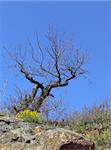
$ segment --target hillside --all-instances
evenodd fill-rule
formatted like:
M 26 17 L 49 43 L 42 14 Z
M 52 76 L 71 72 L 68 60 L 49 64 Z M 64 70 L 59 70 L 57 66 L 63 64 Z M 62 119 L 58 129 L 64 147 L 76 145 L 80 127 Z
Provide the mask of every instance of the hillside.
M 94 150 L 94 146 L 93 142 L 92 142 L 81 135 L 66 129 L 57 127 L 53 128 L 50 126 L 48 129 L 45 125 L 41 124 L 38 124 L 25 122 L 21 119 L 18 119 L 14 117 L 9 117 L 4 116 L 0 117 L 0 149 L 3 150 L 46 150 L 89 150 Z

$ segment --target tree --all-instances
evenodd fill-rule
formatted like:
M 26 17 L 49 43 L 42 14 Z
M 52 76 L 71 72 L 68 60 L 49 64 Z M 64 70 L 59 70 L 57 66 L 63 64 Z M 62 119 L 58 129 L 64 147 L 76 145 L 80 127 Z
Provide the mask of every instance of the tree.
M 71 40 L 68 40 L 62 33 L 62 36 L 58 34 L 58 32 L 52 28 L 49 28 L 49 29 L 46 35 L 46 39 L 48 40 L 48 47 L 41 47 L 41 45 L 39 41 L 38 35 L 36 32 L 36 41 L 37 49 L 34 48 L 32 43 L 28 40 L 29 45 L 30 49 L 28 51 L 28 59 L 26 59 L 26 49 L 24 49 L 24 51 L 20 45 L 18 49 L 13 51 L 12 53 L 8 51 L 9 56 L 10 55 L 11 59 L 15 62 L 16 66 L 21 74 L 23 74 L 25 78 L 26 79 L 35 86 L 32 90 L 32 94 L 29 97 L 25 99 L 26 104 L 20 108 L 16 108 L 18 107 L 14 106 L 15 111 L 19 111 L 29 107 L 33 109 L 34 110 L 39 111 L 39 109 L 43 103 L 45 99 L 49 97 L 49 96 L 53 97 L 55 96 L 51 93 L 53 89 L 60 87 L 63 87 L 68 86 L 69 82 L 70 81 L 86 73 L 86 70 L 84 69 L 84 65 L 86 61 L 86 55 L 79 50 L 81 49 L 76 49 L 73 44 Z

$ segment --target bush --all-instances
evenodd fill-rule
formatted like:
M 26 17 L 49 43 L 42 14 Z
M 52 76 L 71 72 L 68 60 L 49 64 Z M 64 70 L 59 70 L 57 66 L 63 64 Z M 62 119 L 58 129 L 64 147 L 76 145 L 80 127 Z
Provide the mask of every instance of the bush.
M 1 117 L 4 116 L 6 115 L 2 112 L 0 112 L 0 114 Z
M 20 112 L 15 116 L 18 118 L 20 118 L 27 122 L 36 123 L 41 123 L 42 122 L 42 118 L 40 114 L 41 113 L 39 113 L 35 111 L 31 111 L 28 109 L 24 109 L 26 110 Z
M 70 125 L 72 128 L 72 129 L 81 134 L 85 135 L 85 136 L 93 141 L 94 141 L 97 150 L 101 148 L 104 149 L 108 148 L 109 146 L 109 141 L 111 137 L 111 107 L 110 105 L 107 101 L 102 103 L 98 106 L 96 106 L 96 105 L 91 108 L 85 108 L 80 115 L 80 112 L 79 115 L 72 114 L 71 118 L 69 118 Z
M 93 131 L 89 131 L 85 133 L 87 134 L 85 134 L 87 138 L 91 139 L 92 140 L 93 140 L 96 145 L 97 148 L 101 147 L 104 148 L 108 148 L 109 146 L 109 142 L 111 135 L 110 131 L 111 130 L 107 129 L 102 131 L 101 132 L 100 134 L 97 130 Z

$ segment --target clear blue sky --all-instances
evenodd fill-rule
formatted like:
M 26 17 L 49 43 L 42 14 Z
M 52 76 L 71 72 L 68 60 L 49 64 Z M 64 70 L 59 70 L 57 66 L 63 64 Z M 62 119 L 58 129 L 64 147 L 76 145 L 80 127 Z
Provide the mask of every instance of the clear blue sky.
M 2 57 L 3 48 L 4 44 L 9 49 L 14 47 L 19 44 L 27 44 L 27 38 L 30 38 L 30 40 L 34 41 L 35 35 L 34 36 L 35 30 L 39 32 L 42 37 L 47 30 L 50 23 L 57 29 L 61 32 L 72 33 L 74 34 L 75 41 L 75 45 L 80 48 L 84 50 L 88 50 L 89 56 L 90 56 L 88 62 L 87 67 L 86 67 L 89 72 L 88 77 L 90 79 L 79 78 L 71 83 L 68 87 L 59 89 L 56 93 L 57 98 L 62 97 L 65 99 L 65 105 L 69 107 L 70 110 L 80 110 L 85 105 L 90 106 L 96 101 L 97 103 L 106 97 L 111 96 L 111 67 L 111 43 L 110 45 L 111 27 L 110 29 L 111 23 L 110 17 L 111 3 L 109 2 L 0 2 L 0 47 L 1 56 L 0 63 L 2 67 L 6 62 L 10 62 Z M 28 81 L 24 80 L 23 76 L 16 77 L 13 69 L 0 68 L 0 77 L 1 83 L 8 79 L 8 84 L 5 95 L 1 101 L 5 100 L 9 95 L 13 95 L 15 85 L 20 87 L 22 89 L 30 89 L 30 84 Z M 88 81 L 91 80 L 91 83 Z

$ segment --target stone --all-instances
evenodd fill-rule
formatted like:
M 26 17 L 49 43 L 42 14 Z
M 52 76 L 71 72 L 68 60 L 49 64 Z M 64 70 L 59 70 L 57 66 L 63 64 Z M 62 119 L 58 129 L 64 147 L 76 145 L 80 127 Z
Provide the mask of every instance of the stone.
M 94 150 L 94 143 L 90 141 L 81 135 L 76 133 L 75 132 L 68 129 L 56 127 L 51 127 L 49 128 L 44 125 L 37 124 L 25 122 L 23 120 L 15 118 L 16 117 L 0 117 L 0 150 Z

